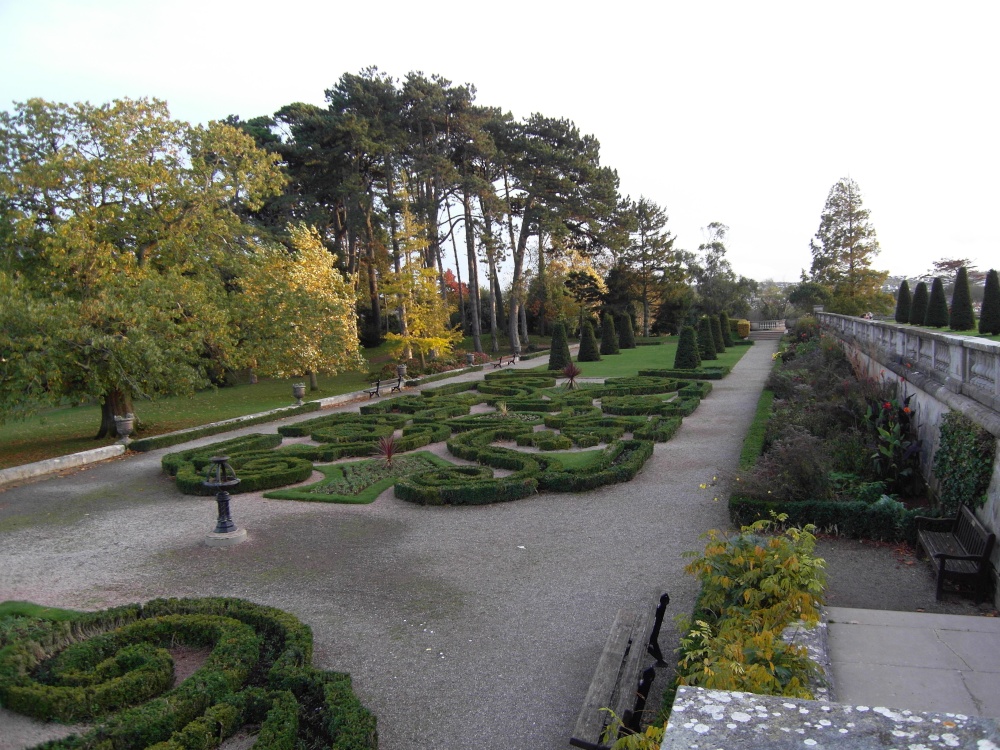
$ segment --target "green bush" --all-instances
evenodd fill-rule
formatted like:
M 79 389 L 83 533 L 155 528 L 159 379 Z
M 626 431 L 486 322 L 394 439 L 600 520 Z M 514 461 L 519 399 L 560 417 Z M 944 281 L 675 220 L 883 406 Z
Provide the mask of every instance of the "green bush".
M 708 316 L 703 316 L 699 321 L 698 333 L 697 338 L 699 349 L 699 353 L 701 360 L 713 360 L 717 359 L 717 354 L 715 349 L 714 336 L 712 330 L 711 322 Z M 675 361 L 675 367 L 677 366 Z
M 947 300 L 944 292 L 943 283 L 939 277 L 935 277 L 932 283 L 924 324 L 925 326 L 937 328 L 942 328 L 948 326 L 949 315 L 948 310 Z
M 986 277 L 984 293 L 978 330 L 981 335 L 1000 335 L 1000 277 L 995 269 L 990 269 Z
M 233 453 L 265 450 L 280 445 L 282 439 L 281 435 L 263 434 L 252 434 L 241 437 L 164 455 L 161 461 L 161 467 L 169 476 L 175 476 L 182 465 L 190 463 L 197 458 L 204 466 L 211 457 Z
M 627 440 L 617 442 L 606 450 L 605 455 L 597 466 L 590 468 L 586 473 L 580 472 L 549 471 L 542 473 L 538 480 L 538 488 L 552 491 L 564 491 L 575 492 L 586 491 L 610 484 L 626 482 L 634 478 L 653 452 L 653 444 L 645 440 Z
M 939 483 L 939 501 L 946 515 L 954 515 L 962 503 L 976 508 L 985 504 L 995 459 L 996 441 L 992 435 L 960 412 L 950 411 L 942 418 L 939 443 L 934 459 L 933 472 Z
M 615 355 L 620 353 L 620 348 L 614 320 L 610 313 L 606 313 L 602 318 L 601 329 L 601 334 L 600 355 Z
M 972 294 L 969 289 L 969 272 L 963 265 L 955 276 L 955 287 L 951 295 L 951 329 L 957 331 L 969 331 L 976 327 L 976 315 L 972 309 Z
M 894 316 L 894 320 L 899 323 L 904 324 L 908 323 L 910 319 L 911 297 L 908 282 L 905 278 L 901 283 L 897 295 L 897 302 Z
M 752 469 L 757 460 L 763 452 L 768 423 L 771 415 L 774 398 L 774 392 L 768 389 L 764 389 L 759 397 L 754 419 L 744 440 L 739 463 L 740 470 L 745 471 Z
M 581 341 L 577 357 L 578 362 L 600 361 L 601 357 L 592 324 L 588 321 L 584 321 L 581 331 Z
M 726 312 L 721 312 L 719 315 L 719 319 L 723 342 L 724 348 L 732 347 L 734 344 L 732 336 L 734 329 L 730 320 Z
M 636 348 L 636 343 L 632 323 L 631 316 L 627 313 L 619 317 L 616 326 L 618 334 L 619 349 L 632 349 Z
M 920 326 L 924 325 L 927 313 L 929 298 L 927 283 L 922 281 L 917 283 L 911 300 L 909 322 L 910 324 Z
M 712 332 L 715 349 L 717 354 L 725 352 L 725 347 L 720 320 L 717 316 L 709 316 L 710 324 Z
M 572 360 L 571 359 L 565 324 L 560 321 L 554 324 L 552 334 L 548 370 L 561 372 Z
M 685 326 L 681 329 L 674 364 L 674 368 L 678 370 L 696 370 L 701 367 L 701 362 L 700 349 L 697 335 L 694 328 L 690 326 Z

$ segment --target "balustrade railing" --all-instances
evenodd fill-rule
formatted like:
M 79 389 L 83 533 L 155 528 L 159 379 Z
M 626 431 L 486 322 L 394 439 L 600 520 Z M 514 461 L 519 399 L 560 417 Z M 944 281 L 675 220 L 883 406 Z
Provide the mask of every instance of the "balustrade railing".
M 913 372 L 922 373 L 947 387 L 951 391 L 965 395 L 996 411 L 1000 411 L 1000 342 L 953 335 L 885 322 L 821 312 L 816 314 L 821 324 L 842 338 L 853 343 L 886 364 L 893 363 L 910 366 Z
M 785 331 L 785 320 L 783 319 L 778 320 L 750 321 L 751 331 Z

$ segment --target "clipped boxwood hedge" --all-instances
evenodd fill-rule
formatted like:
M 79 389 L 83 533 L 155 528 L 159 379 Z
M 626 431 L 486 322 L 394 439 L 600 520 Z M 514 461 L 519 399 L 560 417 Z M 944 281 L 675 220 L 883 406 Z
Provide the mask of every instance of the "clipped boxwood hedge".
M 160 600 L 93 613 L 76 613 L 63 621 L 38 620 L 0 651 L 0 699 L 5 707 L 45 720 L 95 721 L 79 734 L 46 743 L 48 750 L 117 750 L 214 748 L 245 725 L 260 725 L 255 748 L 273 750 L 310 746 L 334 747 L 343 750 L 376 750 L 378 743 L 375 717 L 360 704 L 350 687 L 350 675 L 318 671 L 311 666 L 312 638 L 309 629 L 289 613 L 237 599 Z M 204 666 L 173 689 L 172 662 L 166 649 L 181 644 L 213 648 Z

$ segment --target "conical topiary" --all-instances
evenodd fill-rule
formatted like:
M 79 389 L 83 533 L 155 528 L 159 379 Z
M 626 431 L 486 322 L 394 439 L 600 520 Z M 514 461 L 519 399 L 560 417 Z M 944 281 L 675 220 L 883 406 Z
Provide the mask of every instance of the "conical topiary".
M 719 315 L 719 320 L 722 333 L 723 343 L 726 348 L 731 347 L 735 345 L 732 338 L 732 332 L 731 323 L 726 312 L 721 312 Z
M 561 371 L 572 361 L 571 359 L 566 330 L 564 323 L 560 321 L 554 324 L 553 329 L 548 370 Z
M 967 268 L 963 266 L 958 271 L 956 276 L 952 299 L 949 323 L 951 329 L 957 331 L 965 331 L 975 328 L 975 319 L 969 286 L 969 281 Z
M 697 335 L 700 356 L 703 361 L 717 359 L 717 355 L 714 343 L 714 337 L 712 332 L 711 323 L 707 316 L 703 316 L 700 320 Z
M 716 354 L 725 352 L 725 346 L 723 338 L 720 320 L 717 316 L 710 316 L 710 322 Z
M 923 325 L 925 321 L 929 295 L 926 282 L 920 281 L 916 287 L 911 302 L 909 322 L 914 325 Z
M 610 313 L 607 313 L 602 317 L 600 355 L 612 355 L 619 354 L 619 345 L 617 333 L 615 327 L 614 320 Z
M 943 284 L 940 277 L 935 277 L 932 283 L 924 325 L 928 327 L 942 328 L 947 326 L 949 316 L 948 311 L 947 300 L 944 291 Z
M 581 334 L 581 342 L 577 357 L 577 362 L 597 361 L 601 360 L 597 342 L 593 327 L 590 321 L 584 321 Z
M 616 324 L 618 336 L 618 340 L 620 349 L 635 349 L 636 347 L 633 328 L 630 315 L 626 313 L 619 318 Z
M 681 328 L 674 364 L 674 369 L 692 370 L 697 369 L 701 366 L 701 361 L 699 353 L 697 334 L 692 326 L 685 326 Z
M 903 324 L 908 323 L 910 318 L 911 298 L 908 282 L 905 278 L 899 288 L 897 296 L 897 303 L 894 318 L 896 322 Z
M 984 296 L 979 323 L 979 333 L 989 335 L 1000 335 L 1000 278 L 996 269 L 991 269 L 987 274 L 985 283 Z

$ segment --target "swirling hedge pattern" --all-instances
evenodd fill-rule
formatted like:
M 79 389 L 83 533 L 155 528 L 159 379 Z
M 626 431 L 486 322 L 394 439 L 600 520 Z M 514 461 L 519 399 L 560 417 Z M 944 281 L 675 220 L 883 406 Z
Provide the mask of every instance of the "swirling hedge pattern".
M 378 745 L 376 719 L 354 696 L 349 675 L 313 669 L 311 630 L 288 612 L 237 599 L 211 598 L 205 599 L 163 599 L 91 613 L 78 613 L 60 621 L 21 616 L 0 638 L 0 703 L 10 710 L 44 720 L 91 723 L 83 732 L 38 746 L 47 750 L 210 750 L 245 726 L 260 726 L 254 747 L 258 750 L 288 750 L 317 747 L 345 750 L 374 750 Z M 174 663 L 168 649 L 181 645 L 212 649 L 202 666 L 174 687 Z
M 203 470 L 212 456 L 225 452 L 241 480 L 236 492 L 278 488 L 307 478 L 315 463 L 327 463 L 347 457 L 369 457 L 377 454 L 379 440 L 393 435 L 397 454 L 444 440 L 451 455 L 515 474 L 496 478 L 490 470 L 447 469 L 396 481 L 396 497 L 423 504 L 477 504 L 515 500 L 540 491 L 580 490 L 630 480 L 652 453 L 652 443 L 668 441 L 711 389 L 711 383 L 667 377 L 667 370 L 646 376 L 611 378 L 573 390 L 557 387 L 553 375 L 515 371 L 488 373 L 484 381 L 456 383 L 366 404 L 356 413 L 336 413 L 281 427 L 277 436 L 251 436 L 164 456 L 163 468 L 176 477 L 179 489 L 190 494 L 210 494 L 201 484 Z M 596 447 L 603 443 L 607 446 L 596 467 L 588 469 L 586 477 L 574 477 L 544 455 L 549 451 Z M 309 437 L 317 443 L 279 446 L 283 437 Z M 526 453 L 494 444 L 506 441 L 541 452 Z M 480 403 L 495 407 L 494 411 L 470 412 Z

